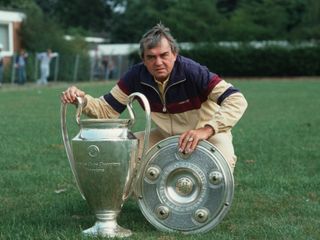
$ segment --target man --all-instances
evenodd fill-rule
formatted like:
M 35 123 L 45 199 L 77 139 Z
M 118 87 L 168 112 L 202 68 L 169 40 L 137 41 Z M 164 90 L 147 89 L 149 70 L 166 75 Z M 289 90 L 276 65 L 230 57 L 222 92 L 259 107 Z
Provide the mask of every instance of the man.
M 86 104 L 83 113 L 96 118 L 116 118 L 125 109 L 128 97 L 132 92 L 140 92 L 146 96 L 151 106 L 151 118 L 157 127 L 150 132 L 150 147 L 163 139 L 173 135 L 180 135 L 179 142 L 179 152 L 192 153 L 200 140 L 207 140 L 214 144 L 224 155 L 233 171 L 236 161 L 232 141 L 231 128 L 236 124 L 243 114 L 247 106 L 245 98 L 238 90 L 205 67 L 193 61 L 178 54 L 178 45 L 168 29 L 161 24 L 157 24 L 143 36 L 140 42 L 140 51 L 142 62 L 129 69 L 110 92 L 99 98 L 93 98 L 73 85 L 61 94 L 61 102 L 66 103 L 75 103 L 77 96 L 85 98 Z M 143 141 L 143 133 L 135 133 L 139 139 Z
M 108 56 L 103 56 L 102 59 L 101 64 L 102 62 L 103 69 L 103 71 L 104 75 L 103 73 L 104 80 L 109 80 L 109 61 Z
M 18 78 L 18 83 L 22 85 L 26 82 L 26 67 L 28 55 L 24 49 L 21 49 L 19 53 L 16 57 L 15 66 L 17 68 Z
M 47 49 L 47 52 L 39 53 L 37 56 L 37 57 L 40 62 L 40 78 L 37 82 L 38 84 L 42 84 L 46 85 L 48 83 L 47 78 L 49 77 L 50 73 L 50 63 L 52 59 L 53 58 L 58 56 L 58 53 L 53 53 L 51 49 Z

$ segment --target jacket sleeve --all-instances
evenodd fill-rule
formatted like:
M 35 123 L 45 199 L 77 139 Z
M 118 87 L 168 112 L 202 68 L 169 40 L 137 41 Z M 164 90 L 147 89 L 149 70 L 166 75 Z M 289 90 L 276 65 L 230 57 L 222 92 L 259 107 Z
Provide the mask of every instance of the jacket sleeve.
M 213 88 L 208 97 L 208 100 L 202 104 L 200 112 L 200 119 L 197 128 L 203 127 L 209 125 L 214 129 L 215 133 L 224 132 L 230 130 L 240 119 L 244 113 L 246 109 L 248 104 L 245 98 L 241 92 L 235 88 L 229 83 L 223 80 L 222 80 Z
M 128 96 L 124 93 L 120 89 L 117 84 L 109 93 L 105 95 L 98 98 L 95 98 L 89 95 L 85 95 L 85 102 L 86 102 L 85 106 L 83 110 L 84 114 L 92 118 L 98 118 L 111 119 L 118 118 L 125 107 L 128 100 Z M 119 106 L 121 106 L 121 110 L 119 110 Z

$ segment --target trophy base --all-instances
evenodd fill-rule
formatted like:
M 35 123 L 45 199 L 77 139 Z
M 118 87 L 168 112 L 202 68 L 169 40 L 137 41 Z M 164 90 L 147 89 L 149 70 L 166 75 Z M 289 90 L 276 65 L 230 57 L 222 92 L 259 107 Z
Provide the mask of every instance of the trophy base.
M 90 228 L 83 231 L 83 234 L 87 236 L 99 236 L 111 238 L 116 237 L 120 238 L 124 237 L 128 237 L 132 235 L 132 234 L 131 230 L 123 228 L 122 227 L 118 225 L 116 221 L 108 221 L 104 222 L 100 221 L 97 221 L 94 226 Z

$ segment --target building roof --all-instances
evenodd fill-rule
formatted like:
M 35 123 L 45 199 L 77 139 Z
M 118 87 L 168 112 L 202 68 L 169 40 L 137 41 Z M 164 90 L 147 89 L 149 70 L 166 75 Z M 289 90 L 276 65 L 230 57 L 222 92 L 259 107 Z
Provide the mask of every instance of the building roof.
M 26 15 L 25 14 L 20 12 L 10 11 L 0 10 L 0 21 L 5 22 L 19 22 L 23 21 L 26 17 Z
M 127 55 L 138 50 L 139 50 L 139 44 L 99 44 L 98 47 L 98 52 L 102 55 Z

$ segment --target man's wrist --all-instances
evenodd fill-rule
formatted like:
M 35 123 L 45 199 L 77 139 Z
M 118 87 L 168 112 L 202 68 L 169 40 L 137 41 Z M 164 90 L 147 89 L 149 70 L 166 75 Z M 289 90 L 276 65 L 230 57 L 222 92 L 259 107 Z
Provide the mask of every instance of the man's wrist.
M 204 127 L 208 132 L 209 130 L 209 137 L 213 136 L 215 133 L 215 132 L 214 128 L 210 125 L 206 124 Z

